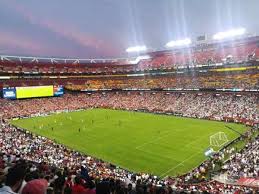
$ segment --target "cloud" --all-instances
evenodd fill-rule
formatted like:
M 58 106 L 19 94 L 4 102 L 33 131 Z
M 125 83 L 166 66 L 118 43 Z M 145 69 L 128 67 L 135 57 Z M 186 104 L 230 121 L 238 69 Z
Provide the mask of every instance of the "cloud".
M 41 56 L 47 53 L 50 53 L 52 57 L 54 54 L 58 55 L 71 54 L 72 52 L 66 49 L 58 49 L 49 44 L 45 42 L 40 42 L 36 40 L 36 41 L 32 39 L 29 37 L 24 36 L 20 34 L 18 35 L 15 33 L 5 31 L 1 30 L 0 33 L 0 53 L 3 54 L 9 54 L 11 55 L 15 53 L 16 54 L 23 54 L 30 55 Z
M 6 3 L 27 21 L 31 24 L 39 26 L 44 29 L 48 29 L 47 30 L 75 43 L 80 46 L 85 50 L 92 51 L 89 53 L 95 53 L 99 55 L 103 55 L 112 57 L 118 55 L 119 52 L 120 54 L 120 50 L 116 44 L 117 43 L 102 40 L 89 34 L 85 32 L 80 31 L 77 27 L 72 25 L 73 24 L 64 24 L 63 25 L 61 21 L 55 21 L 52 19 L 48 19 L 47 17 L 43 18 L 39 18 L 34 15 L 27 9 L 23 6 L 14 1 L 9 0 L 4 2 Z
M 34 54 L 41 52 L 47 48 L 43 48 L 41 45 L 37 44 L 31 40 L 29 39 L 23 38 L 25 37 L 18 36 L 9 32 L 0 31 L 0 44 L 2 48 L 5 46 L 10 47 L 8 48 L 19 49 L 23 49 L 28 51 Z

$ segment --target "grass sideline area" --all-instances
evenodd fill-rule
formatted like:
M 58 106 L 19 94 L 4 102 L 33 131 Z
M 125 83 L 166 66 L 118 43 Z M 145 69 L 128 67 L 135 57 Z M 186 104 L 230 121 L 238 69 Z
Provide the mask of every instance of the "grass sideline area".
M 248 129 L 245 126 L 238 124 L 188 118 L 127 111 L 103 109 L 91 109 L 87 110 L 56 114 L 52 114 L 48 116 L 44 116 L 15 120 L 10 121 L 14 125 L 26 129 L 39 135 L 47 137 L 76 150 L 111 163 L 134 172 L 145 172 L 160 176 L 162 178 L 168 175 L 175 176 L 186 173 L 197 166 L 205 160 L 204 151 L 210 147 L 209 137 L 218 132 L 223 132 L 227 135 L 229 142 L 240 135 L 224 126 L 226 125 L 243 134 Z M 213 149 L 220 149 L 215 147 Z

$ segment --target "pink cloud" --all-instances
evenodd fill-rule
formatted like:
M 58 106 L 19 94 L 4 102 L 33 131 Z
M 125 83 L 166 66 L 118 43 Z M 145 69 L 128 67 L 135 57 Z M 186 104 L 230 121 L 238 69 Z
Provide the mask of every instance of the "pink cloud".
M 60 22 L 52 20 L 45 18 L 37 18 L 28 10 L 23 6 L 19 4 L 17 4 L 17 2 L 12 1 L 11 6 L 15 11 L 32 24 L 37 25 L 50 31 L 56 34 L 69 40 L 74 42 L 82 47 L 86 48 L 90 48 L 102 53 L 108 56 L 113 56 L 119 53 L 120 53 L 120 49 L 113 43 L 99 39 L 95 37 L 84 32 L 82 32 L 77 28 L 76 27 L 69 24 L 65 25 Z M 6 3 L 10 5 L 10 0 Z
M 41 46 L 37 44 L 31 40 L 20 36 L 14 35 L 9 32 L 8 33 L 6 32 L 0 31 L 0 43 L 2 46 L 0 47 L 3 47 L 3 45 L 10 47 L 21 49 L 29 50 L 29 51 L 34 53 L 38 53 L 38 52 L 43 50 L 42 46 Z
M 53 47 L 52 46 L 42 42 L 38 42 L 33 40 L 29 37 L 24 36 L 20 34 L 18 35 L 10 32 L 6 32 L 2 30 L 1 32 L 0 30 L 0 39 L 1 51 L 4 52 L 11 52 L 28 53 L 32 55 L 40 55 L 50 53 L 48 54 L 54 55 L 58 53 L 66 54 L 70 53 L 66 50 L 62 49 L 57 49 Z M 11 54 L 13 53 L 8 53 Z

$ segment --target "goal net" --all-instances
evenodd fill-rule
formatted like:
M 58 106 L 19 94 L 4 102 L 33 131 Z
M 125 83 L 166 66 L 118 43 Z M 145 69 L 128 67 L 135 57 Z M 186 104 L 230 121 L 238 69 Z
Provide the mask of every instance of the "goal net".
M 217 147 L 221 147 L 229 141 L 226 134 L 223 132 L 220 132 L 216 133 L 210 136 L 210 145 L 213 146 Z

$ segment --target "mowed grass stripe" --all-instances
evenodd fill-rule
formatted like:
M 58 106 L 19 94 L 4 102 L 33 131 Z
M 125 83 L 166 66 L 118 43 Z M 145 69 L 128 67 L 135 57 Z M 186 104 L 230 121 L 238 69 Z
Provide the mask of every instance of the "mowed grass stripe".
M 102 109 L 91 109 L 83 111 L 55 114 L 44 117 L 38 117 L 11 121 L 15 125 L 27 129 L 37 134 L 53 139 L 69 147 L 89 155 L 93 156 L 135 172 L 146 172 L 161 176 L 171 175 L 174 176 L 185 173 L 197 166 L 205 159 L 204 152 L 209 146 L 209 136 L 221 131 L 226 133 L 230 141 L 237 138 L 238 134 L 226 128 L 225 124 L 242 133 L 247 130 L 245 126 L 237 124 L 187 118 L 153 114 L 114 110 Z

